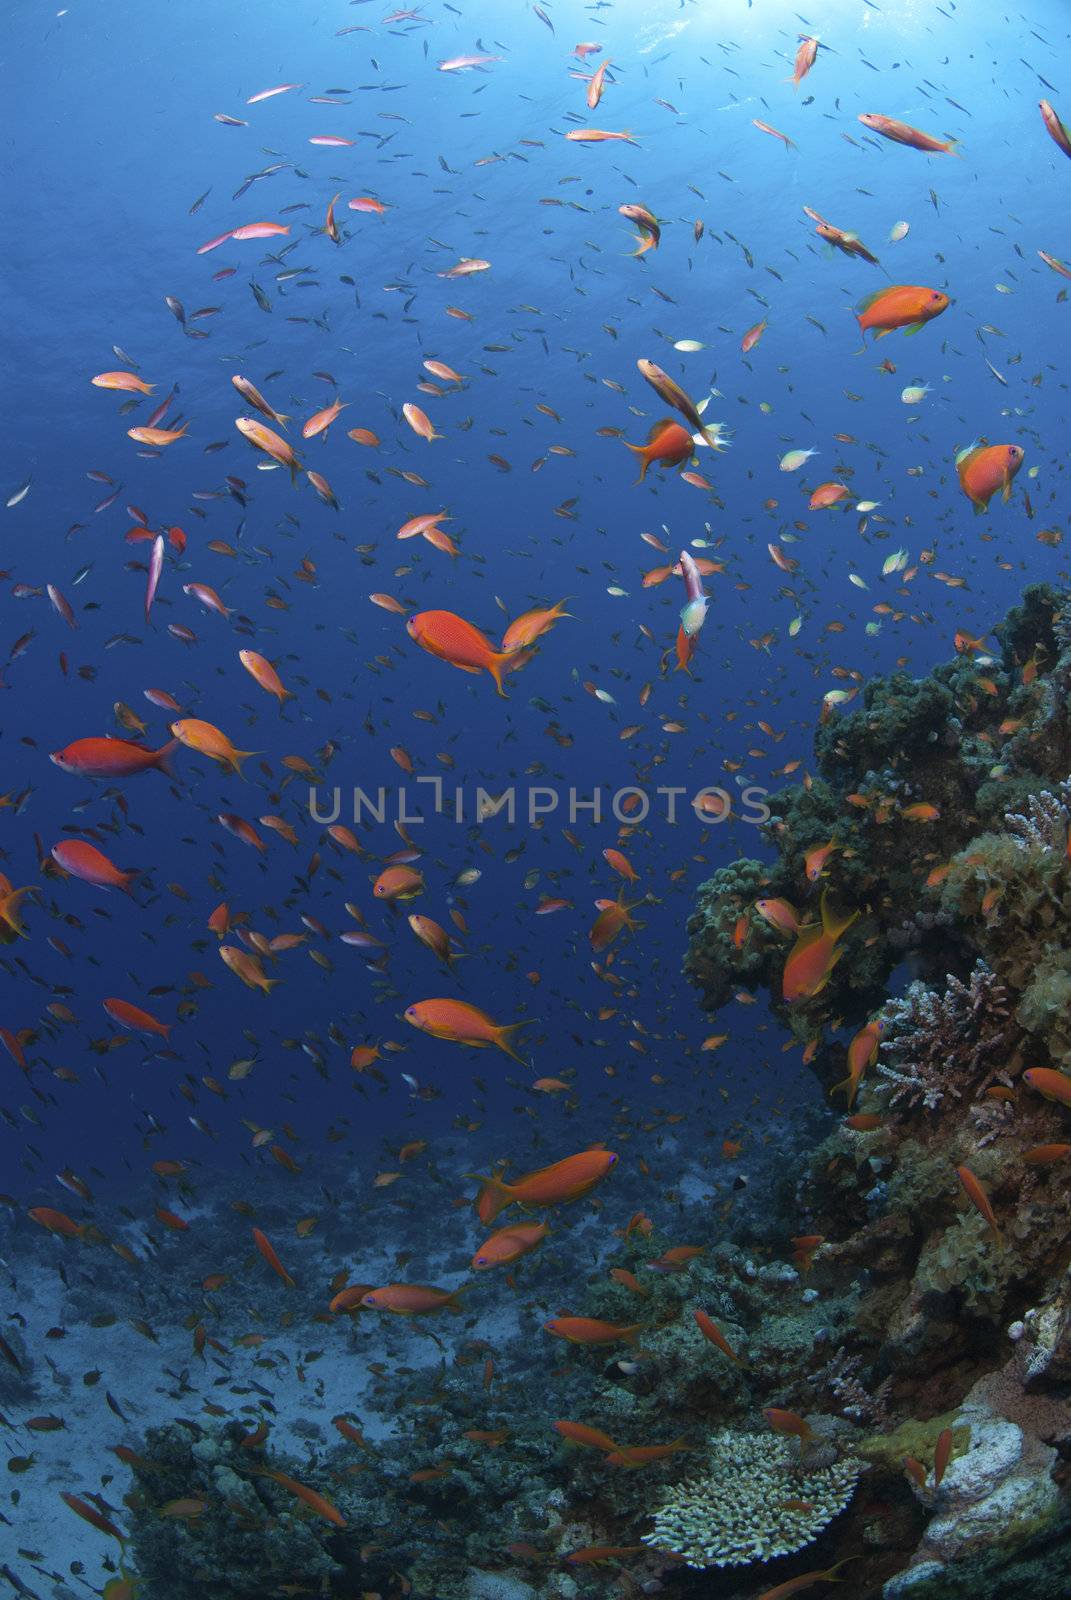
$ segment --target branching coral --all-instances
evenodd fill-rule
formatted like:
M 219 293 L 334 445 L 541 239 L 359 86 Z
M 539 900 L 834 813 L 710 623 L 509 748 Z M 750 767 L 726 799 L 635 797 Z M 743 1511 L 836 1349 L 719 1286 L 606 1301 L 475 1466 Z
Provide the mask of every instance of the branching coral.
M 983 962 L 978 962 L 966 984 L 949 974 L 943 994 L 917 982 L 910 986 L 905 996 L 888 1007 L 889 1034 L 879 1049 L 893 1060 L 879 1060 L 877 1070 L 882 1082 L 875 1084 L 878 1091 L 889 1095 L 890 1106 L 904 1102 L 911 1110 L 920 1104 L 935 1111 L 947 1095 L 959 1100 L 967 1092 L 976 1095 L 986 1086 L 1009 1037 L 1009 1001 L 1005 990 Z
M 886 1421 L 888 1414 L 887 1408 L 891 1381 L 887 1376 L 871 1393 L 861 1379 L 862 1357 L 857 1354 L 850 1354 L 843 1348 L 838 1349 L 822 1369 L 814 1375 L 812 1382 L 817 1390 L 827 1392 L 831 1403 L 831 1409 L 854 1422 L 872 1425 Z
M 711 1441 L 711 1461 L 706 1471 L 673 1487 L 654 1516 L 654 1530 L 642 1537 L 650 1547 L 677 1555 L 695 1569 L 738 1566 L 793 1553 L 811 1543 L 851 1500 L 860 1468 L 856 1462 L 846 1456 L 829 1465 L 809 1466 L 801 1460 L 797 1444 L 780 1436 L 730 1432 L 715 1434 Z
M 1026 814 L 1005 812 L 1005 829 L 1013 838 L 1021 850 L 1065 850 L 1068 842 L 1068 828 L 1071 815 L 1067 807 L 1071 799 L 1071 780 L 1064 780 L 1056 793 L 1044 790 L 1028 796 Z

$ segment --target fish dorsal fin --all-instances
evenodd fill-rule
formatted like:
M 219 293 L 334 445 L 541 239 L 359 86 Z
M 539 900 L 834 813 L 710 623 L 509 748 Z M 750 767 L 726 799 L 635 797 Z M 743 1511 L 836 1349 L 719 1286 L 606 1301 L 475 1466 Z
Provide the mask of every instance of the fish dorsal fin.
M 891 292 L 890 287 L 878 289 L 863 298 L 858 307 L 859 312 L 864 312 L 870 309 L 881 298 Z
M 658 420 L 651 425 L 647 435 L 647 442 L 651 443 L 668 427 L 675 425 L 675 419 L 669 415 Z
M 966 466 L 970 460 L 984 448 L 982 444 L 976 441 L 958 451 L 955 457 L 955 465 L 958 471 Z

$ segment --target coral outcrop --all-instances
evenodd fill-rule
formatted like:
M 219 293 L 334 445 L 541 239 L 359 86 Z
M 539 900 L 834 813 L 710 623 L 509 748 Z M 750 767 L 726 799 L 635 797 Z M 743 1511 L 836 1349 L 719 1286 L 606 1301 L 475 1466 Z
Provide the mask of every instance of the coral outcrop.
M 722 1431 L 709 1440 L 709 1458 L 702 1472 L 672 1487 L 655 1513 L 653 1531 L 643 1536 L 646 1545 L 679 1557 L 694 1569 L 740 1566 L 792 1554 L 813 1542 L 850 1501 L 858 1475 L 858 1464 L 847 1456 L 825 1464 L 809 1465 L 797 1442 L 774 1435 Z

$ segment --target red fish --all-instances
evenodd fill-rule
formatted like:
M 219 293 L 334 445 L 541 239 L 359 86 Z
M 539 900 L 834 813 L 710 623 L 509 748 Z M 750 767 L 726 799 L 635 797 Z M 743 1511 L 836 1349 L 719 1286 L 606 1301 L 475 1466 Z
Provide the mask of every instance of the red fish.
M 87 737 L 75 741 L 50 755 L 50 760 L 62 770 L 79 776 L 95 778 L 127 778 L 154 768 L 171 775 L 170 759 L 178 744 L 176 738 L 154 751 L 133 742 L 109 737 Z
M 445 610 L 433 610 L 414 614 L 406 623 L 407 632 L 424 650 L 466 672 L 475 673 L 486 670 L 492 677 L 499 695 L 505 696 L 502 680 L 503 674 L 522 664 L 520 651 L 497 651 L 480 630 L 456 614 Z

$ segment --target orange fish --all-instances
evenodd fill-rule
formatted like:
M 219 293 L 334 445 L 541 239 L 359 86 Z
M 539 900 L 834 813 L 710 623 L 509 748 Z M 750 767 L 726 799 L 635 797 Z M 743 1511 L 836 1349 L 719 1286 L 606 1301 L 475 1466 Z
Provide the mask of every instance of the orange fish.
M 466 672 L 475 673 L 486 670 L 493 678 L 499 695 L 505 696 L 502 680 L 503 673 L 521 665 L 520 652 L 509 650 L 496 651 L 484 634 L 473 625 L 454 613 L 442 609 L 415 613 L 406 623 L 406 631 L 424 650 Z
M 510 1265 L 539 1246 L 549 1231 L 548 1223 L 530 1224 L 516 1224 L 501 1228 L 487 1239 L 472 1258 L 471 1266 L 476 1270 L 484 1270 L 497 1266 Z
M 957 154 L 957 140 L 942 141 L 908 124 L 880 114 L 866 113 L 858 115 L 858 120 L 869 129 L 887 139 L 929 154 L 946 153 Z
M 213 760 L 237 776 L 241 774 L 241 762 L 255 752 L 236 749 L 226 735 L 214 725 L 201 719 L 187 718 L 178 720 L 171 724 L 170 730 L 176 739 L 188 748 Z
M 276 1469 L 264 1469 L 264 1474 L 299 1499 L 320 1517 L 340 1527 L 346 1527 L 345 1520 L 337 1509 L 325 1496 Z
M 464 1292 L 464 1287 L 451 1291 L 420 1285 L 389 1284 L 372 1290 L 364 1295 L 360 1304 L 371 1309 L 382 1310 L 406 1317 L 426 1315 L 445 1309 L 457 1314 L 461 1309 L 458 1297 Z
M 618 1449 L 618 1444 L 602 1430 L 588 1425 L 566 1420 L 557 1420 L 552 1425 L 555 1430 L 569 1442 L 587 1448 L 599 1449 L 609 1453 Z
M 467 1002 L 446 998 L 435 998 L 412 1003 L 404 1012 L 405 1020 L 433 1037 L 479 1048 L 494 1046 L 524 1065 L 528 1065 L 510 1044 L 510 1035 L 518 1029 L 528 1025 L 531 1019 L 509 1024 L 496 1024 L 486 1012 Z
M 984 1188 L 974 1173 L 966 1165 L 956 1166 L 957 1175 L 967 1197 L 989 1227 L 995 1244 L 999 1246 L 1002 1242 L 995 1214 Z
M 779 130 L 767 123 L 758 119 L 752 119 L 752 125 L 761 131 L 774 137 L 783 143 L 787 149 L 796 149 L 795 143 L 789 137 Z
M 452 948 L 449 934 L 435 920 L 427 916 L 411 913 L 408 918 L 409 926 L 417 937 L 444 963 L 452 966 L 458 954 Z
M 944 1428 L 938 1436 L 935 1448 L 934 1465 L 934 1488 L 939 1487 L 951 1458 L 953 1446 L 953 1431 L 949 1428 Z
M 628 881 L 635 882 L 638 876 L 628 859 L 623 853 L 611 847 L 605 847 L 602 852 L 603 857 L 612 869 Z
M 77 740 L 50 755 L 50 760 L 62 770 L 82 777 L 101 778 L 127 778 L 154 768 L 171 775 L 170 759 L 179 743 L 174 738 L 155 752 L 134 742 L 106 737 L 89 737 Z
M 436 439 L 440 439 L 444 436 L 436 431 L 430 419 L 422 409 L 413 403 L 405 403 L 402 408 L 403 417 L 413 431 L 419 436 L 429 442 Z
M 1052 1069 L 1042 1068 L 1029 1068 L 1023 1074 L 1023 1080 L 1033 1089 L 1041 1094 L 1047 1099 L 1054 1101 L 1071 1109 L 1071 1078 L 1063 1073 Z
M 295 1281 L 283 1266 L 271 1243 L 263 1232 L 255 1226 L 252 1230 L 252 1236 L 257 1249 L 273 1271 L 277 1274 L 288 1288 L 295 1288 Z
M 1033 1147 L 1023 1152 L 1023 1159 L 1026 1164 L 1034 1166 L 1040 1166 L 1047 1165 L 1066 1158 L 1071 1152 L 1071 1144 L 1063 1143 L 1051 1143 Z
M 837 1582 L 842 1581 L 838 1575 L 840 1568 L 859 1557 L 849 1556 L 837 1562 L 829 1569 L 804 1573 L 776 1585 L 759 1596 L 757 1600 L 786 1600 L 819 1582 Z
M 839 1091 L 845 1091 L 848 1109 L 852 1107 L 865 1071 L 876 1061 L 885 1024 L 881 1018 L 873 1018 L 855 1035 L 849 1044 L 847 1053 L 848 1077 L 832 1087 L 830 1091 L 831 1095 Z
M 550 608 L 534 608 L 511 622 L 503 635 L 502 650 L 509 652 L 530 647 L 561 618 L 570 615 L 562 609 L 567 602 L 563 599 Z
M 768 325 L 768 321 L 765 319 L 748 329 L 741 341 L 741 352 L 747 354 L 760 340 Z
M 640 472 L 636 483 L 643 482 L 651 462 L 658 462 L 667 467 L 678 466 L 690 459 L 695 449 L 692 433 L 671 418 L 664 418 L 651 425 L 645 445 L 634 445 L 626 443 L 626 447 L 640 458 Z
M 835 482 L 827 482 L 818 486 L 810 496 L 809 505 L 810 510 L 830 508 L 853 498 L 851 490 L 846 485 Z
M 819 45 L 819 38 L 812 36 L 800 36 L 800 42 L 796 53 L 793 76 L 790 80 L 796 88 L 815 63 Z
M 804 871 L 808 881 L 813 883 L 819 881 L 832 854 L 838 847 L 835 841 L 831 839 L 826 845 L 814 847 L 804 855 Z
M 122 871 L 104 854 L 87 841 L 76 839 L 66 839 L 52 847 L 51 856 L 70 875 L 96 887 L 109 889 L 118 888 L 131 893 L 131 885 L 139 875 L 136 871 Z
M 917 332 L 929 321 L 942 314 L 950 304 L 949 297 L 942 292 L 922 286 L 906 285 L 896 285 L 873 292 L 861 302 L 855 317 L 864 336 L 868 330 L 873 330 L 877 339 L 899 329 L 907 328 L 909 332 Z
M 552 1335 L 582 1346 L 598 1346 L 622 1342 L 633 1344 L 643 1325 L 619 1325 L 593 1318 L 564 1316 L 551 1319 L 544 1323 L 544 1329 Z
M 728 1357 L 739 1364 L 741 1358 L 735 1353 L 723 1334 L 706 1312 L 696 1307 L 693 1312 L 696 1324 L 704 1336 Z
M 146 395 L 153 393 L 154 385 L 147 383 L 133 372 L 119 370 L 106 372 L 93 377 L 90 382 L 96 386 L 117 391 L 136 392 Z
M 615 1467 L 640 1468 L 654 1461 L 661 1460 L 671 1455 L 692 1449 L 685 1438 L 681 1436 L 670 1443 L 662 1445 L 634 1446 L 620 1446 L 606 1456 L 607 1464 Z
M 65 1214 L 50 1207 L 33 1207 L 27 1213 L 31 1219 L 51 1233 L 58 1234 L 67 1237 L 83 1237 L 87 1230 L 85 1225 L 77 1224 Z
M 635 921 L 631 914 L 643 901 L 639 901 L 630 906 L 625 904 L 622 897 L 616 900 L 601 902 L 599 914 L 589 931 L 589 939 L 593 952 L 599 953 L 608 947 L 625 928 L 634 933 L 645 925 Z
M 765 1408 L 763 1414 L 772 1429 L 781 1434 L 800 1438 L 801 1444 L 810 1442 L 815 1436 L 809 1424 L 795 1412 L 774 1408 Z
M 163 448 L 175 442 L 186 435 L 189 424 L 185 423 L 179 430 L 171 430 L 148 426 L 131 428 L 127 431 L 130 438 L 136 442 L 156 448 Z
M 418 871 L 406 865 L 396 865 L 385 868 L 376 879 L 373 888 L 374 897 L 389 901 L 410 899 L 421 893 L 425 887 L 423 875 Z
M 1039 105 L 1045 127 L 1051 137 L 1066 156 L 1071 157 L 1071 134 L 1051 105 L 1046 99 L 1041 99 Z
M 276 697 L 281 708 L 284 701 L 294 697 L 292 692 L 284 688 L 276 670 L 266 658 L 251 649 L 243 649 L 238 652 L 240 662 L 262 689 Z
M 570 129 L 565 135 L 566 139 L 572 142 L 591 143 L 614 142 L 624 142 L 634 146 L 638 144 L 629 132 L 608 131 L 595 129 L 582 129 Z
M 830 912 L 828 905 L 828 891 L 824 891 L 821 900 L 821 923 L 802 928 L 784 966 L 782 982 L 782 998 L 788 1003 L 812 999 L 822 991 L 844 950 L 837 943 L 860 916 L 858 911 L 839 917 Z
M 582 1547 L 567 1554 L 564 1559 L 572 1565 L 596 1565 L 603 1562 L 618 1562 L 627 1557 L 635 1554 L 644 1553 L 646 1547 L 642 1545 L 630 1546 L 597 1545 L 597 1546 Z
M 781 899 L 764 899 L 754 901 L 754 907 L 763 920 L 784 935 L 794 937 L 798 934 L 800 923 L 799 913 L 788 901 Z
M 291 445 L 279 435 L 252 418 L 242 417 L 235 420 L 235 427 L 250 443 L 281 465 L 287 467 L 290 472 L 292 482 L 296 480 L 297 473 L 302 470 L 302 466 Z
M 304 423 L 302 430 L 303 438 L 308 439 L 316 436 L 326 431 L 347 405 L 336 398 L 332 405 L 317 412 Z
M 1022 465 L 1025 453 L 1022 447 L 1015 445 L 982 446 L 975 444 L 957 453 L 955 462 L 960 485 L 974 507 L 976 514 L 986 510 L 993 495 L 999 490 L 1004 504 L 1010 500 L 1012 481 Z
M 533 1208 L 542 1208 L 570 1202 L 582 1197 L 604 1178 L 618 1160 L 617 1153 L 602 1149 L 583 1151 L 526 1174 L 509 1183 L 496 1177 L 471 1174 L 482 1185 L 475 1203 L 481 1221 L 488 1225 L 510 1204 Z
M 170 1032 L 171 1024 L 164 1024 L 143 1009 L 124 1000 L 111 998 L 102 1002 L 103 1008 L 110 1017 L 121 1026 L 130 1030 L 152 1033 L 167 1039 Z

